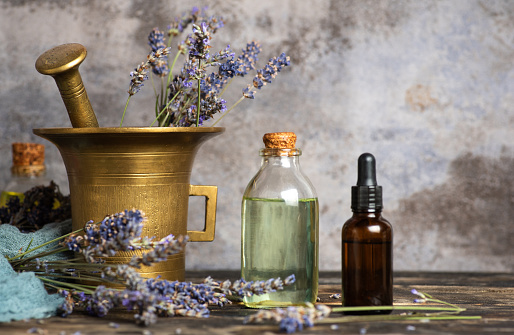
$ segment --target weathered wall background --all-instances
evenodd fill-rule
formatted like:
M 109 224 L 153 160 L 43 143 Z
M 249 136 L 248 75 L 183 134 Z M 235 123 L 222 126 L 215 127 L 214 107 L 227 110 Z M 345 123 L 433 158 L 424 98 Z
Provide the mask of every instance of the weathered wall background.
M 281 73 L 272 85 L 259 92 L 255 101 L 246 101 L 220 124 L 228 129 L 225 134 L 205 144 L 200 151 L 193 170 L 192 183 L 220 186 L 216 242 L 189 244 L 187 263 L 189 269 L 240 268 L 240 202 L 244 187 L 259 167 L 258 151 L 263 133 L 277 131 L 295 131 L 299 138 L 298 145 L 303 149 L 302 166 L 318 191 L 320 203 L 321 270 L 340 270 L 340 228 L 350 214 L 350 187 L 356 182 L 356 161 L 361 152 L 373 152 L 377 158 L 379 183 L 384 186 L 385 216 L 392 222 L 395 230 L 395 270 L 514 271 L 514 184 L 512 176 L 514 165 L 514 1 L 461 1 L 262 0 L 198 1 L 197 6 L 209 5 L 210 13 L 224 15 L 227 24 L 212 40 L 222 46 L 228 42 L 237 51 L 253 38 L 262 44 L 261 62 L 284 51 L 291 56 L 293 66 Z M 88 57 L 80 67 L 83 79 L 101 126 L 116 126 L 119 122 L 127 95 L 130 71 L 145 58 L 148 51 L 146 39 L 154 25 L 164 29 L 171 18 L 189 9 L 187 2 L 130 0 L 60 1 L 2 0 L 0 5 L 0 70 L 2 77 L 0 88 L 0 185 L 7 184 L 11 162 L 10 143 L 16 141 L 34 141 L 47 144 L 47 163 L 50 176 L 67 191 L 64 166 L 55 147 L 32 134 L 32 128 L 71 126 L 53 79 L 36 73 L 34 63 L 39 54 L 60 43 L 79 42 L 88 48 Z M 153 105 L 151 84 L 147 84 L 131 101 L 126 125 L 150 125 Z M 193 220 L 200 222 L 203 209 L 192 212 Z M 236 89 L 228 99 L 233 101 L 238 98 L 240 90 Z M 193 206 L 201 206 L 201 201 L 192 201 Z

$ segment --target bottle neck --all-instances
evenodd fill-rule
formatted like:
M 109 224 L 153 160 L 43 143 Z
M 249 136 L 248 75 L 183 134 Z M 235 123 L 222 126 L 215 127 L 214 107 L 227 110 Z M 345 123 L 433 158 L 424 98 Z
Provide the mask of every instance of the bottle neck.
M 382 209 L 382 186 L 375 186 L 353 186 L 351 190 L 351 205 L 352 211 L 364 213 L 368 212 L 380 212 Z
M 368 218 L 380 218 L 381 216 L 382 211 L 380 210 L 376 210 L 371 212 L 367 212 L 359 211 L 352 210 L 353 214 L 353 217 Z
M 44 165 L 13 165 L 11 168 L 11 172 L 13 176 L 20 177 L 37 177 L 45 175 L 46 171 L 46 166 Z
M 299 168 L 299 157 L 301 154 L 301 149 L 270 149 L 266 148 L 260 150 L 260 154 L 262 158 L 261 166 L 270 166 L 284 168 Z

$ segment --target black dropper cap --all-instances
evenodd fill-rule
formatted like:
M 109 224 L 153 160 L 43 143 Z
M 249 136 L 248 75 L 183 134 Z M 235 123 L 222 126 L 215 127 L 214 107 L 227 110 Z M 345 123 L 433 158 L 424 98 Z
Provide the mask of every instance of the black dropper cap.
M 352 187 L 352 200 L 351 207 L 354 212 L 376 212 L 382 210 L 382 187 L 377 185 L 376 174 L 376 166 L 375 157 L 369 153 L 363 153 L 358 160 L 358 176 L 357 185 Z

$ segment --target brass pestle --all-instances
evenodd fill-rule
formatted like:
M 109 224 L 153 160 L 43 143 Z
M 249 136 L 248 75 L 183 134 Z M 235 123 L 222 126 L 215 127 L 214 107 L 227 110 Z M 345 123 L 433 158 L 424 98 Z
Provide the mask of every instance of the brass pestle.
M 80 44 L 73 43 L 56 46 L 40 55 L 35 64 L 37 71 L 43 74 L 52 76 L 55 80 L 68 113 L 73 128 L 100 127 L 88 97 L 78 69 L 79 66 L 85 58 L 87 53 L 86 48 Z

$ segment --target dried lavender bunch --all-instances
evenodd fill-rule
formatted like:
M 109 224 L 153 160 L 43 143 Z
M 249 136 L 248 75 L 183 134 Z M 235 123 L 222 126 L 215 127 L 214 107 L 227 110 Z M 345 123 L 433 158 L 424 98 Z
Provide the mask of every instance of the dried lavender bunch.
M 55 222 L 61 222 L 67 219 L 71 218 L 71 204 L 69 196 L 64 196 L 57 185 L 52 180 L 48 186 L 40 185 L 33 188 L 25 192 L 21 202 L 18 197 L 14 196 L 10 198 L 6 206 L 0 208 L 0 222 L 14 225 L 24 232 L 28 232 L 35 231 L 42 228 L 45 224 Z
M 160 241 L 155 241 L 151 238 L 141 238 L 142 227 L 146 219 L 141 211 L 133 209 L 107 216 L 100 222 L 87 222 L 85 227 L 45 243 L 47 245 L 56 242 L 61 242 L 54 249 L 38 254 L 33 253 L 43 245 L 40 245 L 8 259 L 14 270 L 21 271 L 35 271 L 37 276 L 41 271 L 49 273 L 39 268 L 52 269 L 53 273 L 57 270 L 62 273 L 68 273 L 78 276 L 83 269 L 86 273 L 91 270 L 90 264 L 100 264 L 104 263 L 103 257 L 114 256 L 118 251 L 141 250 L 153 249 L 155 247 L 162 248 L 163 243 L 174 253 L 180 252 L 188 239 L 182 238 L 175 239 L 171 234 Z M 45 256 L 66 251 L 73 251 L 83 255 L 84 259 L 78 258 L 72 259 L 73 265 L 68 261 L 49 261 L 41 259 Z M 134 258 L 147 257 L 144 252 L 141 256 L 134 256 Z M 153 254 L 155 250 L 151 250 L 146 253 Z M 81 269 L 80 265 L 88 265 Z M 102 269 L 99 265 L 94 268 Z
M 161 83 L 160 91 L 154 87 L 155 97 L 155 120 L 151 126 L 157 122 L 160 127 L 179 127 L 200 126 L 217 114 L 221 115 L 213 125 L 217 124 L 224 116 L 245 99 L 254 99 L 256 91 L 272 81 L 284 66 L 290 66 L 290 58 L 283 53 L 277 57 L 271 58 L 263 68 L 256 71 L 252 84 L 243 89 L 241 97 L 229 108 L 226 101 L 221 97 L 235 76 L 244 77 L 254 70 L 261 49 L 259 44 L 255 42 L 249 42 L 237 58 L 229 45 L 216 53 L 210 54 L 212 36 L 225 25 L 223 19 L 217 16 L 207 16 L 205 8 L 201 10 L 195 7 L 192 11 L 177 18 L 168 26 L 167 34 L 168 40 L 166 44 L 164 32 L 155 27 L 148 37 L 151 53 L 169 49 L 173 38 L 184 32 L 188 26 L 192 26 L 192 33 L 188 34 L 177 46 L 177 52 L 173 60 L 165 55 L 157 61 L 147 65 L 143 64 L 130 74 L 133 78 L 129 90 L 129 94 L 120 126 L 122 125 L 130 97 L 139 91 L 144 81 L 148 79 L 148 72 L 151 67 L 153 75 L 157 76 Z M 185 58 L 182 67 L 178 73 L 173 74 L 173 70 L 180 55 Z
M 115 273 L 109 268 L 104 272 L 106 276 L 125 279 L 125 289 L 121 290 L 99 286 L 91 295 L 85 295 L 80 292 L 63 290 L 60 291 L 66 298 L 66 302 L 62 308 L 62 315 L 65 316 L 71 313 L 75 307 L 84 308 L 89 314 L 102 317 L 106 315 L 113 308 L 122 307 L 135 312 L 135 319 L 136 323 L 147 326 L 156 322 L 158 316 L 165 317 L 181 316 L 196 317 L 208 317 L 210 313 L 208 306 L 213 305 L 223 306 L 231 302 L 227 296 L 237 294 L 241 296 L 250 296 L 254 294 L 263 294 L 276 291 L 294 282 L 294 276 L 283 282 L 279 279 L 275 279 L 254 283 L 246 287 L 241 287 L 240 281 L 232 283 L 227 280 L 222 283 L 214 281 L 209 277 L 199 284 L 193 284 L 189 282 L 184 282 L 142 278 L 132 267 L 119 265 Z
M 130 251 L 144 247 L 155 246 L 148 239 L 146 245 L 136 244 L 141 238 L 142 228 L 146 219 L 141 211 L 137 210 L 126 211 L 119 213 L 107 216 L 99 223 L 89 222 L 84 227 L 84 235 L 72 234 L 64 239 L 63 244 L 66 244 L 70 250 L 81 253 L 89 263 L 96 263 L 103 262 L 101 258 L 104 257 L 114 256 L 118 251 Z M 166 238 L 173 239 L 172 234 Z
M 65 302 L 61 307 L 61 315 L 66 316 L 79 306 L 91 315 L 105 316 L 111 309 L 121 307 L 134 312 L 136 323 L 143 325 L 149 325 L 156 322 L 158 316 L 182 316 L 209 317 L 208 306 L 213 304 L 222 306 L 230 302 L 229 298 L 234 295 L 245 296 L 273 292 L 293 283 L 294 275 L 283 281 L 279 278 L 266 281 L 248 283 L 242 280 L 218 282 L 209 277 L 199 284 L 142 278 L 136 270 L 142 265 L 148 266 L 167 259 L 167 257 L 182 251 L 187 241 L 187 237 L 169 235 L 157 241 L 147 237 L 141 237 L 142 229 L 146 219 L 141 211 L 137 210 L 126 211 L 107 216 L 99 223 L 88 222 L 84 228 L 61 237 L 46 244 L 60 240 L 61 244 L 53 250 L 33 255 L 38 246 L 8 260 L 16 271 L 32 271 L 43 281 L 48 289 L 58 290 L 65 298 Z M 103 257 L 114 256 L 118 251 L 137 250 L 144 250 L 140 255 L 136 255 L 126 264 L 113 265 L 104 262 Z M 67 251 L 73 251 L 83 256 L 64 260 L 45 260 L 44 256 Z M 68 279 L 77 278 L 88 281 L 88 286 Z M 108 284 L 120 286 L 124 289 L 105 287 Z M 90 283 L 95 284 L 93 288 Z

